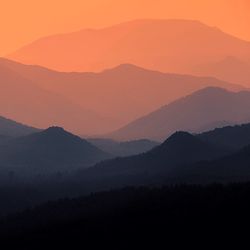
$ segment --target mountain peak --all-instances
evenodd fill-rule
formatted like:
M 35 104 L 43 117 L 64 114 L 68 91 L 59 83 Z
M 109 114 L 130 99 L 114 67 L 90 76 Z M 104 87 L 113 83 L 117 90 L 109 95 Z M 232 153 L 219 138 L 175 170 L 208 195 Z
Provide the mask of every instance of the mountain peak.
M 109 69 L 103 71 L 103 73 L 116 72 L 121 73 L 134 72 L 138 73 L 138 71 L 145 71 L 147 70 L 139 66 L 133 64 L 125 63 L 123 64 L 121 64 L 113 68 Z
M 183 162 L 183 160 L 187 162 L 193 162 L 212 158 L 225 153 L 219 150 L 208 143 L 206 143 L 201 140 L 188 132 L 178 131 L 171 136 L 162 144 L 151 151 L 155 155 L 160 155 L 166 159 L 171 162 L 179 163 L 179 164 Z
M 176 132 L 169 137 L 162 145 L 173 144 L 177 143 L 177 144 L 181 143 L 185 143 L 190 142 L 194 140 L 196 140 L 196 138 L 191 134 L 187 132 L 182 131 L 178 131 Z
M 197 97 L 211 98 L 220 97 L 224 97 L 228 95 L 230 95 L 235 93 L 234 91 L 230 91 L 224 88 L 212 86 L 208 86 L 210 87 L 206 87 L 199 90 L 190 95 L 190 96 Z
M 226 89 L 220 87 L 210 86 L 208 87 L 206 87 L 202 89 L 195 92 L 196 93 L 206 93 L 210 94 L 219 93 L 226 93 L 231 92 Z
M 50 127 L 45 130 L 44 131 L 44 132 L 49 133 L 63 133 L 61 132 L 65 133 L 66 131 L 65 132 L 64 128 L 57 126 L 52 126 Z
M 136 27 L 147 26 L 151 24 L 154 25 L 164 24 L 175 25 L 184 25 L 197 26 L 210 27 L 198 20 L 188 19 L 159 19 L 149 18 L 147 19 L 136 19 L 118 24 L 113 26 L 114 27 L 129 26 Z
M 52 126 L 44 130 L 38 134 L 39 138 L 47 139 L 53 141 L 53 142 L 60 141 L 77 141 L 79 142 L 83 140 L 79 137 L 65 130 L 64 128 L 56 126 Z
M 172 152 L 178 152 L 185 151 L 183 152 L 189 151 L 195 148 L 197 149 L 201 146 L 203 146 L 201 141 L 191 134 L 187 132 L 181 131 L 177 131 L 169 137 L 159 146 L 152 150 L 154 152 L 162 152 L 162 153 L 171 151 Z

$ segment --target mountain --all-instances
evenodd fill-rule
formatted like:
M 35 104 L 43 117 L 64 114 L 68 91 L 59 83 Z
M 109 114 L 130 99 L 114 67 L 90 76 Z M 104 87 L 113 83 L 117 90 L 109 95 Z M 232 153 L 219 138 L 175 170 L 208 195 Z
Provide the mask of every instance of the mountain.
M 130 63 L 143 67 L 164 72 L 174 72 L 178 73 L 195 74 L 198 66 L 224 60 L 229 57 L 233 57 L 241 61 L 250 62 L 250 42 L 244 41 L 233 36 L 225 33 L 217 28 L 208 26 L 198 21 L 188 20 L 149 20 L 136 20 L 101 29 L 86 29 L 71 33 L 51 36 L 42 38 L 27 45 L 7 56 L 9 58 L 27 64 L 35 64 L 62 71 L 100 71 L 107 68 L 112 68 L 119 64 Z M 241 82 L 242 77 L 239 74 L 236 82 Z M 209 76 L 214 72 L 211 70 Z M 245 79 L 242 83 L 246 83 Z
M 127 156 L 139 154 L 146 152 L 159 145 L 159 143 L 154 141 L 151 141 L 146 139 L 136 140 L 134 141 L 120 142 L 109 139 L 95 138 L 91 138 L 87 140 L 97 147 L 103 150 L 104 151 L 116 156 Z
M 250 92 L 246 91 L 235 92 L 231 92 L 224 89 L 210 87 L 198 91 L 190 95 L 175 101 L 153 112 L 146 116 L 140 118 L 107 136 L 114 139 L 128 140 L 142 138 L 156 139 L 157 140 L 165 138 L 176 130 L 181 130 L 193 132 L 203 132 L 199 129 L 211 124 L 216 127 L 216 123 L 221 124 L 221 121 L 226 121 L 230 124 L 238 124 L 250 122 L 250 115 L 249 111 L 250 107 Z
M 249 88 L 250 76 L 250 60 L 248 61 L 240 60 L 240 59 L 236 57 L 229 56 L 221 60 L 200 65 L 192 72 L 196 75 L 208 75 L 213 76 L 219 79 L 223 79 L 225 81 L 237 82 L 243 85 L 244 86 L 248 86 Z
M 0 145 L 0 157 L 2 169 L 3 171 L 3 165 L 9 171 L 13 170 L 14 172 L 19 171 L 22 175 L 26 172 L 30 175 L 35 174 L 44 174 L 59 171 L 71 171 L 75 168 L 88 166 L 102 160 L 110 157 L 110 155 L 100 150 L 85 140 L 78 137 L 58 127 L 50 127 L 44 131 L 21 137 L 9 140 L 4 144 Z
M 177 179 L 182 180 L 187 183 L 187 182 L 198 183 L 202 183 L 204 184 L 214 182 L 240 182 L 249 181 L 250 177 L 250 147 L 249 145 L 234 153 L 216 160 L 209 161 L 201 163 L 197 163 L 189 166 L 186 171 L 178 171 L 173 178 Z
M 81 171 L 77 174 L 77 178 L 80 178 L 80 182 L 93 187 L 111 188 L 130 185 L 137 185 L 154 184 L 162 182 L 169 175 L 179 166 L 192 164 L 201 161 L 218 158 L 228 153 L 229 151 L 211 145 L 186 132 L 176 132 L 171 136 L 162 144 L 145 153 L 133 156 L 113 159 L 102 162 L 89 169 Z
M 2 138 L 5 137 L 14 137 L 27 135 L 38 131 L 40 130 L 14 121 L 0 116 L 0 134 Z
M 0 135 L 0 144 L 4 143 L 12 138 L 12 137 L 7 136 L 3 135 Z
M 244 124 L 240 125 L 232 126 L 228 126 L 221 128 L 217 128 L 211 131 L 205 132 L 201 134 L 197 135 L 198 138 L 204 141 L 212 144 L 215 145 L 234 150 L 239 150 L 244 147 L 250 144 L 250 124 Z
M 38 86 L 36 83 L 6 66 L 6 65 L 1 64 L 0 69 L 0 79 L 1 77 L 0 86 L 0 114 L 5 117 L 9 118 L 34 127 L 43 128 L 55 125 L 63 126 L 67 129 L 76 133 L 92 133 L 97 132 L 100 128 L 105 127 L 106 121 L 103 117 L 98 115 L 94 112 L 83 108 L 76 104 L 72 101 L 61 95 L 44 89 Z
M 79 110 L 83 114 L 81 119 L 87 118 L 83 121 L 78 121 L 75 125 L 77 128 L 77 133 L 81 129 L 81 134 L 87 135 L 92 134 L 100 134 L 110 132 L 121 127 L 143 115 L 145 115 L 168 103 L 202 88 L 210 86 L 215 86 L 225 88 L 234 91 L 238 91 L 243 89 L 241 86 L 234 84 L 222 81 L 209 77 L 196 77 L 188 75 L 166 74 L 160 72 L 148 70 L 133 65 L 127 64 L 121 65 L 112 69 L 106 70 L 100 73 L 72 73 L 58 72 L 37 66 L 25 65 L 1 58 L 0 65 L 9 69 L 37 84 L 41 88 L 47 91 L 55 93 L 68 99 L 77 106 L 75 113 Z M 93 114 L 86 113 L 86 109 L 91 110 L 105 118 L 94 119 Z M 76 119 L 76 117 L 71 117 L 70 120 Z M 64 119 L 68 118 L 65 113 Z M 92 119 L 96 122 L 91 122 Z

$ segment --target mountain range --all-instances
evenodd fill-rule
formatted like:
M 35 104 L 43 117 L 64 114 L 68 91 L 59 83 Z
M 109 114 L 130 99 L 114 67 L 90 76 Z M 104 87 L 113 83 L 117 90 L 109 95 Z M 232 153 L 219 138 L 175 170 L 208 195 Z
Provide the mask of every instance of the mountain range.
M 55 35 L 42 38 L 27 45 L 21 48 L 6 57 L 27 64 L 35 64 L 62 71 L 101 71 L 107 68 L 112 68 L 120 64 L 131 63 L 145 68 L 167 72 L 216 76 L 224 80 L 228 80 L 237 82 L 249 87 L 250 43 L 225 33 L 218 28 L 208 26 L 198 21 L 188 20 L 158 20 L 147 19 L 132 21 L 101 29 L 86 29 L 71 33 Z M 233 71 L 229 71 L 232 69 L 231 63 L 228 64 L 228 58 L 234 58 Z
M 8 202 L 0 210 L 0 214 L 23 209 L 35 204 L 53 199 L 73 197 L 98 191 L 108 190 L 128 186 L 148 186 L 190 183 L 194 184 L 204 184 L 216 182 L 249 181 L 250 177 L 249 124 L 220 128 L 200 134 L 192 134 L 180 131 L 173 134 L 161 144 L 156 146 L 148 151 L 135 155 L 119 157 L 106 153 L 87 141 L 69 133 L 61 128 L 55 127 L 26 136 L 11 138 L 0 144 L 0 158 L 1 164 L 0 173 L 1 186 L 5 187 L 0 195 L 4 195 Z M 134 142 L 130 142 L 131 151 L 135 146 Z M 103 144 L 107 147 L 106 142 L 96 141 Z M 121 151 L 118 146 L 116 153 Z
M 169 137 L 161 145 L 144 140 L 140 141 L 120 143 L 101 139 L 89 139 L 89 142 L 58 127 L 53 127 L 29 135 L 3 140 L 0 146 L 1 174 L 1 180 L 21 179 L 26 176 L 37 176 L 44 177 L 58 173 L 65 177 L 63 185 L 71 191 L 78 187 L 73 193 L 82 190 L 99 190 L 130 185 L 153 185 L 159 183 L 169 183 L 192 182 L 203 183 L 216 181 L 245 180 L 249 179 L 250 153 L 249 149 L 250 141 L 249 133 L 250 127 L 249 123 L 243 125 L 223 127 L 197 135 L 186 132 L 176 132 Z M 113 148 L 109 145 L 114 142 Z M 138 155 L 131 155 L 136 153 L 138 149 Z M 107 153 L 102 149 L 108 149 Z M 58 178 L 56 182 L 51 186 L 56 185 Z M 29 178 L 30 182 L 34 178 Z
M 176 99 L 191 93 L 199 89 L 210 86 L 215 86 L 235 91 L 244 89 L 239 85 L 221 81 L 210 77 L 197 77 L 185 75 L 165 74 L 159 72 L 147 70 L 131 65 L 121 65 L 113 69 L 107 70 L 101 73 L 66 73 L 53 71 L 42 67 L 25 65 L 1 58 L 0 61 L 0 75 L 2 84 L 0 113 L 4 116 L 37 127 L 44 128 L 55 125 L 64 127 L 66 129 L 78 134 L 91 135 L 107 133 L 119 128 L 143 115 L 145 115 L 164 105 Z
M 250 91 L 231 92 L 220 88 L 209 87 L 204 89 L 196 91 L 195 93 L 179 99 L 145 116 L 138 119 L 107 136 L 111 138 L 123 140 L 130 140 L 142 138 L 146 138 L 156 140 L 163 140 L 177 130 L 187 131 L 196 133 L 222 126 L 234 124 L 242 124 L 250 121 L 250 115 L 249 111 L 250 105 Z
M 56 93 L 46 90 L 24 76 L 14 71 L 5 65 L 0 65 L 0 76 L 1 80 L 0 85 L 1 90 L 0 95 L 0 114 L 3 116 L 37 128 L 44 128 L 55 125 L 63 126 L 67 129 L 75 132 L 76 133 L 83 130 L 88 133 L 90 128 L 97 129 L 95 126 L 99 126 L 100 121 L 103 121 L 103 126 L 105 126 L 104 119 L 96 114 L 96 113 L 83 108 L 76 104 L 72 101 Z
M 227 235 L 225 242 L 236 237 L 239 230 L 249 226 L 250 216 L 250 41 L 246 41 L 195 20 L 173 19 L 140 19 L 98 29 L 85 29 L 74 32 L 43 37 L 22 47 L 0 59 L 0 235 L 1 245 L 7 243 L 10 250 L 12 243 L 22 249 L 22 243 L 34 243 L 36 249 L 46 244 L 57 249 L 69 242 L 69 250 L 75 244 L 93 247 L 97 242 L 103 248 L 105 241 L 120 245 L 140 243 L 139 250 L 151 240 L 155 250 L 157 245 L 169 245 L 172 239 L 175 245 L 191 239 L 195 242 L 210 242 L 215 234 L 222 240 L 222 232 Z M 243 30 L 232 28 L 231 32 L 243 35 Z M 216 13 L 203 13 L 206 19 Z M 61 12 L 63 5 L 57 5 L 57 11 Z M 196 14 L 190 9 L 186 11 L 191 15 Z M 206 4 L 200 4 L 208 12 Z M 39 28 L 33 18 L 33 26 Z M 204 235 L 209 240 L 201 240 Z
M 249 124 L 245 124 L 239 126 L 219 128 L 211 131 L 196 135 L 185 132 L 177 132 L 172 135 L 160 145 L 147 152 L 138 155 L 118 158 L 105 161 L 97 164 L 92 168 L 78 172 L 76 180 L 80 181 L 84 185 L 94 190 L 100 190 L 128 186 L 174 184 L 187 183 L 206 184 L 216 182 L 236 182 L 249 181 L 250 177 L 250 151 Z M 232 133 L 232 137 L 228 136 Z
M 232 150 L 239 150 L 244 147 L 248 146 L 250 141 L 250 124 L 241 124 L 243 125 L 228 126 L 220 128 L 217 128 L 211 131 L 205 132 L 201 134 L 198 134 L 197 137 L 204 141 L 212 144 L 215 145 Z
M 205 184 L 213 182 L 221 182 L 219 183 L 228 182 L 244 182 L 249 181 L 250 177 L 250 145 L 249 145 L 234 153 L 216 160 L 204 162 L 202 163 L 198 162 L 184 171 L 180 170 L 176 173 L 175 177 L 180 179 L 186 182 L 197 183 L 201 183 Z
M 113 159 L 98 163 L 91 168 L 78 172 L 77 177 L 81 182 L 94 188 L 98 187 L 98 190 L 131 185 L 153 185 L 163 183 L 168 180 L 169 182 L 173 177 L 176 183 L 178 183 L 178 177 L 177 172 L 183 178 L 184 173 L 188 172 L 188 166 L 203 161 L 215 160 L 233 152 L 227 149 L 208 143 L 189 133 L 180 131 L 175 133 L 172 135 L 160 145 L 145 153 L 133 156 L 123 157 Z

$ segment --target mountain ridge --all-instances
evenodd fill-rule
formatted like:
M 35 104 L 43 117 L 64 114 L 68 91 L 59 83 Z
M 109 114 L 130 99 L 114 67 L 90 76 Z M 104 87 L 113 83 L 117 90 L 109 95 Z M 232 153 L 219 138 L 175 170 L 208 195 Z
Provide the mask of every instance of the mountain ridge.
M 204 75 L 221 76 L 222 79 L 227 80 L 225 74 L 217 74 L 215 69 L 211 68 L 207 71 L 202 70 L 197 71 L 200 65 L 209 64 L 215 61 L 221 61 L 228 57 L 234 57 L 243 61 L 250 61 L 250 42 L 238 38 L 232 35 L 226 33 L 217 28 L 211 27 L 196 21 L 174 19 L 170 20 L 145 19 L 134 21 L 126 22 L 106 28 L 97 30 L 83 30 L 71 33 L 43 38 L 23 47 L 7 57 L 24 63 L 41 65 L 62 71 L 101 71 L 106 68 L 111 68 L 123 63 L 130 63 L 138 65 L 144 68 L 156 69 L 162 72 L 171 72 L 200 75 Z M 239 74 L 235 76 L 236 81 L 247 86 L 248 76 L 247 71 L 244 79 Z M 44 52 L 51 55 L 50 60 L 46 59 Z M 79 59 L 83 56 L 85 57 L 84 63 Z M 165 46 L 165 44 L 168 44 L 168 51 Z
M 245 89 L 239 85 L 222 81 L 208 77 L 199 77 L 184 75 L 162 73 L 157 71 L 147 70 L 140 67 L 129 64 L 119 66 L 115 68 L 106 70 L 100 73 L 73 73 L 57 72 L 38 66 L 31 66 L 22 64 L 1 58 L 0 64 L 19 74 L 24 76 L 33 82 L 40 88 L 59 95 L 68 101 L 74 104 L 74 109 L 79 111 L 79 116 L 67 119 L 67 123 L 77 119 L 77 129 L 72 130 L 73 124 L 66 124 L 61 122 L 43 123 L 38 127 L 47 127 L 53 125 L 57 125 L 62 126 L 78 134 L 84 134 L 85 136 L 100 135 L 104 133 L 108 133 L 130 122 L 143 115 L 145 115 L 166 104 L 176 99 L 208 86 L 217 86 L 236 91 Z M 73 111 L 69 114 L 62 117 L 65 121 L 65 116 L 72 116 Z M 80 121 L 80 113 L 83 113 Z M 26 123 L 31 124 L 30 119 Z M 65 107 L 64 110 L 69 109 Z
M 140 118 L 116 131 L 106 136 L 115 139 L 121 139 L 121 140 L 145 138 L 160 140 L 161 138 L 165 138 L 176 130 L 183 130 L 198 133 L 197 129 L 201 128 L 208 124 L 214 124 L 213 126 L 221 121 L 227 121 L 236 124 L 247 122 L 249 122 L 250 118 L 247 107 L 250 107 L 249 96 L 250 98 L 250 92 L 248 91 L 231 92 L 222 88 L 214 87 L 209 87 L 197 91 L 191 94 L 181 98 L 169 104 L 164 106 L 149 114 Z

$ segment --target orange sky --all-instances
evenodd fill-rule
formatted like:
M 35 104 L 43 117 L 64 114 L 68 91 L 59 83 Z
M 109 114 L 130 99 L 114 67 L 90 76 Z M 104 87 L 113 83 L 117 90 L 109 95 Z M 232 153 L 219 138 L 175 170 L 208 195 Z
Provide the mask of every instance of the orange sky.
M 37 38 L 56 33 L 68 32 L 90 27 L 101 27 L 129 20 L 141 18 L 172 18 L 195 19 L 202 21 L 210 25 L 219 27 L 229 33 L 250 41 L 250 0 L 34 0 L 1 0 L 0 9 L 0 55 L 4 55 Z

